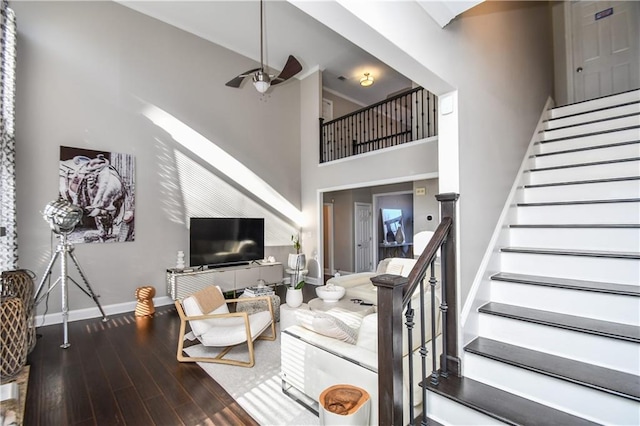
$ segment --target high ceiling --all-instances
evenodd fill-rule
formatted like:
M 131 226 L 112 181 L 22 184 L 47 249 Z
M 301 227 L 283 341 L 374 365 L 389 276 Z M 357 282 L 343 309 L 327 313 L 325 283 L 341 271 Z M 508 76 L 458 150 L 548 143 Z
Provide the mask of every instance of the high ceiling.
M 364 105 L 371 104 L 385 98 L 390 94 L 411 87 L 411 81 L 393 69 L 328 28 L 286 1 L 270 0 L 264 2 L 265 62 L 274 73 L 280 71 L 291 53 L 302 63 L 303 69 L 297 77 L 303 77 L 319 68 L 323 71 L 323 86 Z M 229 49 L 256 61 L 258 67 L 260 60 L 260 5 L 258 1 L 126 1 L 116 0 L 121 4 Z M 365 89 L 358 84 L 366 71 L 376 79 L 374 85 Z M 434 17 L 443 27 L 457 12 L 449 18 Z M 448 12 L 449 7 L 440 7 L 438 13 Z M 245 83 L 242 90 L 253 90 Z M 436 5 L 422 6 L 427 9 Z M 238 74 L 248 70 L 239 69 Z M 229 79 L 236 76 L 230 74 Z

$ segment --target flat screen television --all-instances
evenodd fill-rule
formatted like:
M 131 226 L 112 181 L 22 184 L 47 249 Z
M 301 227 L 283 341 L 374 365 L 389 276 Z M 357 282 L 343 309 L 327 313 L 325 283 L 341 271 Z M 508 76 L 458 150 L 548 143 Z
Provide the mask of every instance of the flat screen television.
M 190 267 L 198 266 L 213 267 L 246 263 L 264 258 L 264 218 L 214 218 L 190 218 Z

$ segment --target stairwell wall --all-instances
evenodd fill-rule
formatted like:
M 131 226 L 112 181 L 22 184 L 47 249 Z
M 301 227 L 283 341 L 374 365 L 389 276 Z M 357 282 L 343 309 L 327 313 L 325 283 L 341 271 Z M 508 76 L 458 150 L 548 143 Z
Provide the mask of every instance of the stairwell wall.
M 438 163 L 438 169 L 459 167 L 460 272 L 459 277 L 461 301 L 465 300 L 524 154 L 542 108 L 553 89 L 553 54 L 551 11 L 547 2 L 485 2 L 464 13 L 442 29 L 416 2 L 373 2 L 363 9 L 356 1 L 310 3 L 294 1 L 296 5 L 353 42 L 364 48 L 417 83 L 438 95 L 457 91 L 458 124 L 456 129 L 439 129 L 439 141 L 447 140 L 449 132 L 458 132 L 459 156 L 457 165 Z M 441 175 L 439 188 L 453 189 L 449 181 Z M 422 161 L 432 160 L 423 156 Z

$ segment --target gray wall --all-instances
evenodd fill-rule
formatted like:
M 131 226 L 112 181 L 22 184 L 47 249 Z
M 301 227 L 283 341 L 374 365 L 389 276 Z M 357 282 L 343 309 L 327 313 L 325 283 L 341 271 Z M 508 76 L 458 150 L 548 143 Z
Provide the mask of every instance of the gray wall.
M 459 16 L 443 29 L 415 2 L 370 2 L 367 8 L 361 8 L 357 2 L 308 2 L 292 0 L 295 5 L 421 85 L 439 96 L 457 90 L 458 124 L 452 137 L 459 145 L 457 185 L 439 177 L 440 186 L 449 189 L 452 185 L 460 188 L 460 273 L 461 301 L 465 300 L 544 104 L 553 91 L 553 51 L 551 13 L 548 2 L 511 2 L 487 1 Z M 429 167 L 433 152 L 418 152 L 405 150 L 397 161 L 404 166 L 395 171 L 380 167 L 373 160 L 367 165 L 361 162 L 354 171 L 353 179 L 383 179 L 393 173 L 411 175 L 417 171 L 415 165 L 420 163 L 420 172 L 437 171 L 437 166 Z M 310 170 L 315 186 L 303 186 L 303 190 L 312 190 L 332 181 L 332 175 L 342 176 L 340 164 L 333 169 Z M 304 210 L 318 208 L 303 197 Z M 303 151 L 307 149 L 303 138 Z M 450 167 L 440 163 L 440 168 Z
M 266 253 L 282 261 L 291 250 L 290 237 L 299 226 L 272 208 L 259 191 L 250 192 L 219 171 L 221 156 L 202 156 L 184 146 L 196 141 L 198 148 L 216 146 L 232 156 L 299 210 L 300 204 L 300 125 L 296 117 L 300 108 L 300 84 L 296 79 L 281 85 L 263 98 L 249 85 L 240 90 L 224 87 L 224 83 L 241 71 L 252 68 L 256 62 L 112 2 L 12 2 L 18 22 L 17 127 L 17 200 L 20 267 L 34 270 L 40 279 L 56 243 L 40 213 L 46 204 L 57 197 L 59 145 L 123 152 L 136 156 L 136 237 L 132 243 L 77 244 L 74 252 L 103 306 L 133 301 L 137 286 L 154 285 L 158 296 L 165 295 L 165 269 L 175 265 L 177 249 L 188 252 L 188 220 L 190 216 L 233 216 L 266 217 Z M 68 294 L 71 310 L 95 307 L 92 301 L 73 286 Z M 60 312 L 60 290 L 52 291 L 48 313 Z M 151 120 L 150 111 L 167 115 Z

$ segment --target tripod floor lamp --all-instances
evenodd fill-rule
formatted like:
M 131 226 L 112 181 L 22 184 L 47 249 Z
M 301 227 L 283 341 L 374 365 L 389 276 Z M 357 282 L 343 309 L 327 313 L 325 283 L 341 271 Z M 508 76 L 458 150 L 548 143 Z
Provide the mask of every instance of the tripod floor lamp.
M 49 295 L 49 293 L 60 283 L 62 297 L 63 343 L 60 347 L 67 349 L 70 345 L 68 339 L 68 280 L 73 283 L 88 296 L 93 299 L 101 313 L 103 322 L 109 321 L 98 300 L 98 296 L 94 293 L 85 276 L 74 253 L 74 246 L 68 240 L 68 236 L 75 228 L 82 218 L 82 208 L 62 199 L 58 199 L 46 205 L 44 211 L 43 216 L 59 239 L 56 249 L 49 262 L 45 272 L 42 276 L 35 294 L 35 302 L 36 306 Z M 54 264 L 60 258 L 60 275 L 54 283 L 49 285 L 43 293 L 46 279 L 51 275 Z M 72 279 L 68 274 L 68 256 L 73 262 L 83 282 L 84 286 Z

